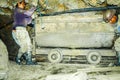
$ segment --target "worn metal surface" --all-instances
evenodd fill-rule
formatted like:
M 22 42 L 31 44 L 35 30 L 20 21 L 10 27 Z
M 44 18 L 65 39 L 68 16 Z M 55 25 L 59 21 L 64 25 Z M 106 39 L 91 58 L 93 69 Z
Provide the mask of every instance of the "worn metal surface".
M 36 25 L 35 29 L 36 35 L 36 42 L 38 46 L 45 47 L 61 47 L 78 48 L 88 48 L 92 47 L 96 48 L 105 47 L 111 47 L 112 43 L 114 39 L 114 30 L 110 25 L 105 23 L 101 21 L 102 17 L 101 15 L 91 15 L 91 17 L 81 15 L 77 16 L 73 15 L 64 15 L 62 16 L 57 16 L 51 17 L 53 16 L 45 17 L 40 17 L 36 19 Z M 44 28 L 44 29 L 41 28 L 45 27 Z

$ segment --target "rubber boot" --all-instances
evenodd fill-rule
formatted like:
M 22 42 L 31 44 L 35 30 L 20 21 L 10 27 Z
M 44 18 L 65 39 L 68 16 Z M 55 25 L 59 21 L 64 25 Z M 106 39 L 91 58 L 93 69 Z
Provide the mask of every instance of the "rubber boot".
M 18 54 L 16 58 L 15 59 L 16 63 L 20 65 L 23 65 L 23 61 L 26 61 L 26 58 L 27 54 L 25 53 L 23 54 Z M 20 58 L 20 56 L 21 56 L 21 57 Z
M 26 58 L 26 65 L 36 65 L 37 63 L 32 61 L 32 53 L 30 52 L 28 52 Z
M 16 62 L 19 66 L 21 63 L 21 61 L 19 57 L 17 56 L 15 59 Z
M 22 56 L 23 59 L 26 60 L 27 60 L 27 58 L 28 54 L 26 53 L 25 52 Z

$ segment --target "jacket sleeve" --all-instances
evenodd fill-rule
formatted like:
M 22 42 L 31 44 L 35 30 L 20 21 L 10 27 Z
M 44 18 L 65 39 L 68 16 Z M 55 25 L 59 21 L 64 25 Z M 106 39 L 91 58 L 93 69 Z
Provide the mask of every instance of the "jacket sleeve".
M 36 7 L 32 7 L 32 8 L 24 12 L 24 14 L 28 16 L 32 16 L 32 15 L 36 9 Z

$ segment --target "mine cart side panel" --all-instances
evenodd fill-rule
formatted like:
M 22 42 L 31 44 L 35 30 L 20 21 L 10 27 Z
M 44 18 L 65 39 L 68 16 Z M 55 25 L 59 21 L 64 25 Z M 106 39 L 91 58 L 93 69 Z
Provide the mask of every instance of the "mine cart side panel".
M 92 17 L 84 16 L 80 16 L 82 15 L 77 16 L 73 15 L 63 15 L 61 16 L 56 16 L 38 17 L 35 21 L 35 26 L 36 42 L 37 46 L 48 47 L 60 47 L 77 48 L 96 48 L 107 47 L 111 47 L 113 43 L 114 37 L 114 30 L 109 24 L 102 22 L 102 16 L 98 15 L 90 16 Z
M 57 48 L 62 51 L 60 52 L 65 55 L 76 56 L 81 55 L 85 56 L 83 55 L 86 55 L 91 52 L 97 52 L 101 54 L 101 56 L 116 56 L 115 51 L 114 51 L 110 49 L 100 49 L 102 50 L 98 49 L 61 49 Z M 40 48 L 42 49 L 37 48 L 36 50 L 36 54 L 46 54 L 47 55 L 51 50 L 52 49 L 46 48 Z M 55 47 L 55 49 L 56 49 L 56 48 Z
M 35 37 L 39 37 L 36 39 L 37 43 L 38 46 L 47 47 L 63 47 L 78 48 L 88 48 L 93 47 L 97 48 L 102 47 L 111 47 L 112 43 L 112 42 L 114 35 L 109 33 L 110 34 L 106 33 L 82 33 L 76 34 L 78 33 L 74 34 L 76 33 L 72 34 L 74 33 L 70 34 L 72 33 L 40 33 L 42 34 L 38 34 L 40 35 Z M 105 36 L 106 35 L 108 36 Z

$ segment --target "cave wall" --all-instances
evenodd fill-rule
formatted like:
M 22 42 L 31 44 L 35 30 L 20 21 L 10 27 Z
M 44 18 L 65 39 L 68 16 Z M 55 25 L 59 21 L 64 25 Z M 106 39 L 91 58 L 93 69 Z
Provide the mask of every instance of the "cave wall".
M 14 60 L 14 55 L 15 57 L 18 51 L 19 47 L 18 45 L 17 45 L 12 37 L 12 22 L 11 22 L 13 19 L 11 17 L 6 15 L 7 16 L 3 15 L 5 16 L 1 15 L 3 16 L 0 15 L 1 20 L 0 23 L 0 27 L 1 25 L 0 30 L 0 38 L 4 43 L 5 44 L 9 54 L 9 58 L 13 60 Z M 10 24 L 5 24 L 8 23 Z

